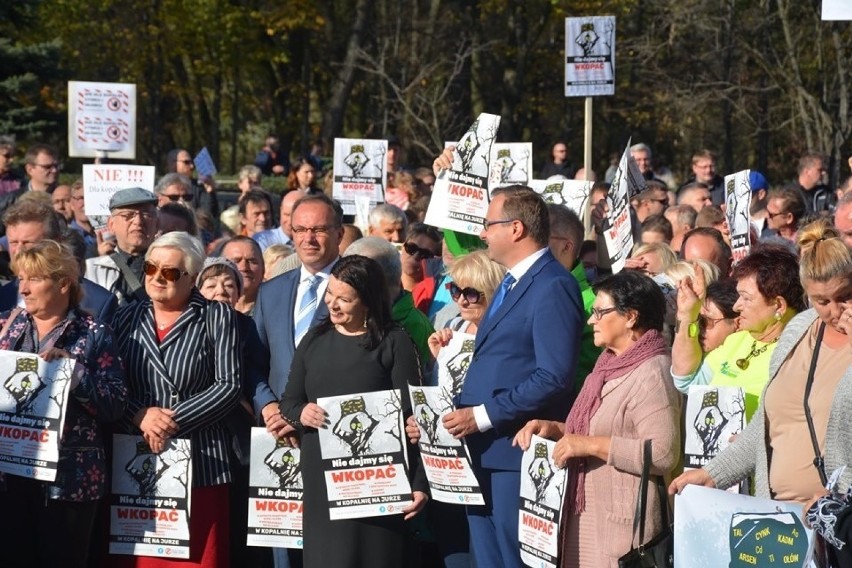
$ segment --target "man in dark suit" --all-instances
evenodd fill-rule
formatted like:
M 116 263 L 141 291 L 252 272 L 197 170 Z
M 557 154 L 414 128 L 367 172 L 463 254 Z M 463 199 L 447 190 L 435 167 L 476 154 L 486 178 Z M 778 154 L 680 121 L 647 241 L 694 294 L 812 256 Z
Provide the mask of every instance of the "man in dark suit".
M 494 191 L 480 236 L 487 244 L 490 258 L 508 267 L 507 276 L 497 291 L 477 333 L 474 354 L 461 392 L 456 402 L 457 410 L 443 417 L 444 425 L 455 437 L 466 438 L 476 474 L 487 505 L 467 508 L 472 550 L 477 566 L 521 567 L 518 532 L 521 450 L 511 445 L 513 436 L 530 419 L 564 420 L 570 408 L 583 319 L 583 308 L 577 283 L 549 251 L 549 220 L 545 203 L 538 194 L 525 186 L 512 186 Z
M 64 241 L 56 214 L 50 205 L 29 200 L 23 200 L 9 208 L 3 218 L 7 231 L 10 257 L 14 258 L 18 251 L 25 249 L 45 239 Z M 99 321 L 110 324 L 117 309 L 117 300 L 108 290 L 82 277 L 83 298 L 80 307 Z M 18 282 L 16 278 L 0 288 L 0 311 L 12 309 L 19 303 L 18 290 Z M 81 278 L 83 273 L 82 264 L 85 260 L 80 258 L 80 253 L 85 254 L 85 243 L 82 243 L 82 250 L 73 243 L 69 243 L 81 263 Z
M 262 367 L 252 390 L 255 412 L 272 434 L 280 438 L 294 429 L 285 423 L 278 409 L 278 401 L 286 386 L 295 349 L 310 327 L 327 315 L 327 308 L 323 300 L 331 270 L 339 258 L 339 247 L 343 234 L 343 211 L 339 204 L 322 194 L 303 197 L 293 205 L 291 223 L 294 242 L 301 266 L 298 270 L 292 270 L 261 285 L 255 305 L 254 318 L 261 344 L 266 355 L 260 363 Z M 276 568 L 290 567 L 287 550 L 274 548 L 273 552 Z M 296 562 L 294 553 L 289 556 Z

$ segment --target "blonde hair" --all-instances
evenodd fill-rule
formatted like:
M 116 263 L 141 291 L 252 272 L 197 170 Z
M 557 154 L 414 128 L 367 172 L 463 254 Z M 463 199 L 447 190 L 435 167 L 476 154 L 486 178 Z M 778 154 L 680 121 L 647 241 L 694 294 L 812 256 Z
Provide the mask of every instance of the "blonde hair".
M 495 291 L 500 284 L 506 273 L 506 268 L 490 259 L 485 250 L 477 250 L 455 260 L 453 265 L 448 272 L 452 279 L 461 287 L 473 287 L 484 294 L 489 303 Z
M 800 250 L 800 279 L 804 285 L 804 281 L 826 282 L 835 278 L 852 279 L 852 252 L 841 239 L 839 231 L 826 219 L 819 219 L 798 230 L 798 243 Z
M 287 257 L 293 254 L 294 250 L 291 246 L 281 243 L 277 243 L 267 247 L 263 252 L 264 266 L 272 266 L 279 260 Z
M 716 265 L 701 259 L 695 259 L 691 261 L 678 261 L 664 270 L 664 272 L 676 285 L 685 278 L 689 278 L 694 279 L 696 274 L 695 265 L 703 272 L 706 286 L 712 283 L 719 279 L 720 270 Z
M 69 284 L 69 302 L 72 307 L 78 306 L 82 299 L 83 293 L 80 281 L 80 265 L 70 248 L 54 240 L 46 239 L 18 252 L 12 261 L 11 267 L 16 276 L 20 278 L 22 273 L 32 276 L 48 278 L 58 283 L 65 278 Z
M 631 256 L 636 257 L 650 253 L 656 253 L 660 259 L 662 266 L 662 270 L 665 271 L 671 266 L 677 262 L 677 257 L 668 245 L 663 243 L 650 243 L 646 244 L 639 244 L 635 247 Z

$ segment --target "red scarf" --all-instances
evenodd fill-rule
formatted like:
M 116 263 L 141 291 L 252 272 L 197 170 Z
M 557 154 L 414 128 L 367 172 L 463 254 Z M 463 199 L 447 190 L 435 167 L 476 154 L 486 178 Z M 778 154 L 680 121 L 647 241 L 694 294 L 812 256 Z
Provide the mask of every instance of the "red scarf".
M 651 330 L 644 333 L 641 338 L 632 345 L 619 356 L 606 349 L 598 358 L 592 372 L 588 375 L 580 392 L 565 422 L 565 434 L 589 435 L 590 421 L 602 403 L 601 393 L 604 385 L 611 380 L 623 376 L 652 357 L 669 352 L 669 348 L 659 331 Z M 584 490 L 586 458 L 577 458 L 569 464 L 568 478 L 569 482 L 566 501 L 573 496 L 573 512 L 578 515 L 585 509 Z

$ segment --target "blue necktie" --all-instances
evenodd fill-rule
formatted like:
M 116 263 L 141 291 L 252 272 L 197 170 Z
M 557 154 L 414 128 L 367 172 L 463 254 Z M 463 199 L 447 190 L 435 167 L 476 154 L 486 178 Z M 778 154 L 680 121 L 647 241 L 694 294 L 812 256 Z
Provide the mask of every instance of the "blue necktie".
M 303 280 L 302 285 L 306 287 L 300 303 L 299 310 L 295 321 L 294 334 L 295 346 L 298 346 L 300 342 L 309 329 L 317 306 L 317 290 L 321 280 L 319 276 L 313 275 Z
M 504 300 L 507 293 L 516 281 L 512 274 L 507 272 L 490 305 L 488 311 L 488 317 L 490 318 L 497 311 Z

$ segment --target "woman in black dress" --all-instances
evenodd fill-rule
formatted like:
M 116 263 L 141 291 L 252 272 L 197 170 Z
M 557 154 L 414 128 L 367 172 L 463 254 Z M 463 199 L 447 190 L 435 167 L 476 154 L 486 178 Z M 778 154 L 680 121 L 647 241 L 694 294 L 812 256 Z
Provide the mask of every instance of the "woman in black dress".
M 325 479 L 322 469 L 318 428 L 328 428 L 328 415 L 316 402 L 317 398 L 392 389 L 400 389 L 403 415 L 412 413 L 407 386 L 409 381 L 419 381 L 420 373 L 416 348 L 406 332 L 393 324 L 384 276 L 376 261 L 354 254 L 340 260 L 333 269 L 325 295 L 330 317 L 308 333 L 297 349 L 280 410 L 285 419 L 296 427 L 301 437 L 301 459 L 304 488 L 304 567 L 399 567 L 409 563 L 412 541 L 404 522 L 418 513 L 426 503 L 427 484 L 416 453 L 409 448 L 409 478 L 413 488 L 413 504 L 398 515 L 347 520 L 330 520 Z

